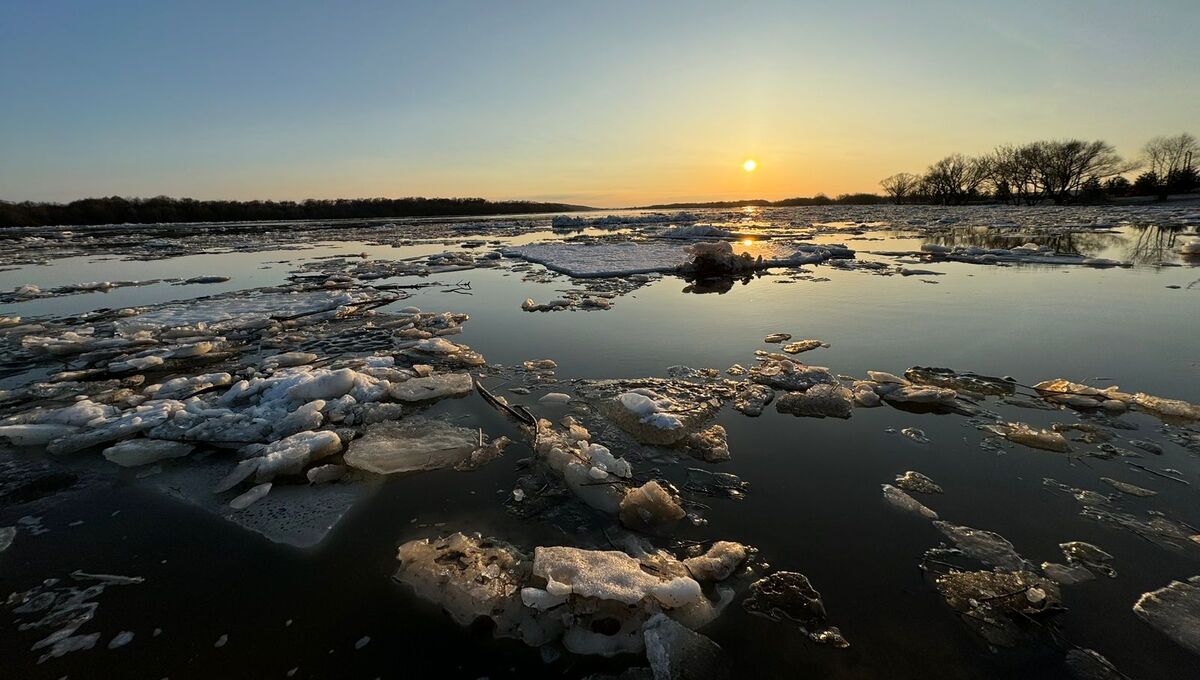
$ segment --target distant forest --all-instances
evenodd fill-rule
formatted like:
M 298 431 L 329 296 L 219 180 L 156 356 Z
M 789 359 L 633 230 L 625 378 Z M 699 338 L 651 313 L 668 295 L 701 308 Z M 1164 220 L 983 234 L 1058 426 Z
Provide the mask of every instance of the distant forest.
M 163 197 L 145 198 L 114 197 L 91 198 L 65 203 L 23 202 L 19 203 L 0 201 L 0 227 L 142 223 L 254 221 L 265 220 L 316 220 L 503 215 L 589 210 L 593 208 L 577 205 L 523 201 L 490 201 L 479 198 L 424 198 L 310 199 L 302 201 L 229 201 Z

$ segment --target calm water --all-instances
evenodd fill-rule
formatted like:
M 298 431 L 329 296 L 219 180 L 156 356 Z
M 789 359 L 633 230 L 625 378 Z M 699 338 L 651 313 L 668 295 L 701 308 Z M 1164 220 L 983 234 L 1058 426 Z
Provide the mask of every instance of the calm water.
M 1141 413 L 1123 416 L 1141 429 L 1119 435 L 1161 443 L 1165 453 L 1140 463 L 1178 470 L 1190 487 L 1141 473 L 1120 461 L 1065 456 L 1008 444 L 1000 453 L 980 448 L 981 433 L 962 416 L 907 413 L 893 408 L 857 409 L 849 421 L 798 418 L 768 409 L 757 419 L 726 408 L 715 421 L 727 427 L 732 460 L 711 468 L 740 475 L 751 487 L 744 501 L 705 499 L 707 526 L 679 525 L 673 538 L 734 540 L 754 546 L 772 568 L 804 572 L 822 594 L 830 617 L 852 644 L 847 650 L 815 646 L 794 626 L 747 615 L 736 603 L 703 632 L 731 653 L 742 677 L 920 678 L 1063 677 L 1062 656 L 1045 645 L 993 654 L 944 605 L 917 565 L 924 551 L 946 540 L 928 521 L 887 506 L 879 488 L 905 470 L 918 470 L 941 484 L 945 494 L 918 498 L 948 521 L 1000 533 L 1033 563 L 1062 560 L 1059 542 L 1088 540 L 1114 555 L 1118 577 L 1064 587 L 1063 635 L 1073 644 L 1098 650 L 1131 678 L 1191 677 L 1200 660 L 1134 616 L 1131 606 L 1141 593 L 1200 573 L 1200 550 L 1169 551 L 1128 532 L 1084 520 L 1074 497 L 1043 485 L 1046 478 L 1105 493 L 1104 475 L 1159 491 L 1153 498 L 1120 498 L 1117 507 L 1139 515 L 1151 509 L 1200 527 L 1200 457 L 1167 440 L 1155 419 Z M 39 664 L 30 648 L 46 631 L 17 631 L 7 610 L 0 609 L 0 649 L 7 678 L 140 678 L 282 677 L 296 667 L 295 677 L 574 677 L 636 665 L 637 659 L 564 657 L 547 665 L 537 650 L 459 626 L 391 579 L 399 542 L 451 531 L 478 531 L 522 545 L 571 544 L 572 537 L 545 523 L 516 519 L 501 507 L 529 451 L 517 429 L 475 396 L 434 406 L 434 411 L 517 441 L 504 457 L 474 472 L 431 471 L 382 481 L 312 551 L 277 545 L 206 513 L 151 492 L 131 474 L 88 464 L 75 488 L 33 503 L 0 505 L 0 527 L 38 516 L 47 533 L 22 532 L 0 559 L 0 596 L 76 571 L 142 576 L 144 584 L 108 588 L 94 620 L 79 632 L 103 632 L 98 647 Z M 847 376 L 925 365 L 1013 377 L 1025 385 L 1057 377 L 1110 380 L 1129 390 L 1200 402 L 1200 289 L 1200 267 L 1179 258 L 1175 239 L 1195 232 L 1123 227 L 1055 243 L 1063 249 L 1138 262 L 1133 268 L 921 264 L 943 276 L 882 276 L 813 265 L 813 274 L 830 280 L 789 282 L 774 274 L 736 283 L 724 294 L 684 294 L 685 281 L 669 275 L 620 298 L 608 312 L 524 313 L 518 305 L 528 296 L 543 302 L 570 285 L 565 277 L 540 284 L 506 268 L 455 272 L 421 280 L 471 281 L 471 296 L 424 288 L 397 305 L 471 314 L 461 340 L 497 364 L 551 357 L 561 379 L 663 376 L 671 365 L 724 369 L 735 363 L 751 365 L 765 335 L 778 331 L 831 344 L 799 358 Z M 322 241 L 305 250 L 223 253 L 147 261 L 82 256 L 0 272 L 0 291 L 31 282 L 44 288 L 87 281 L 225 275 L 232 280 L 216 285 L 153 285 L 0 306 L 0 315 L 67 315 L 103 307 L 125 307 L 278 284 L 306 258 L 367 252 L 374 258 L 400 258 L 455 249 L 438 243 L 396 247 L 374 243 Z M 864 259 L 894 260 L 868 253 L 918 249 L 922 242 L 1021 245 L 1032 230 L 958 224 L 953 232 L 867 231 L 863 241 L 821 233 L 816 241 L 845 242 Z M 1074 413 L 989 405 L 1007 418 L 1041 426 L 1078 420 Z M 537 404 L 538 393 L 512 398 L 554 419 L 568 411 Z M 661 466 L 661 476 L 680 483 L 695 460 Z M 887 431 L 912 426 L 924 430 L 931 443 L 919 444 Z M 769 213 L 754 218 L 781 226 L 811 218 Z M 135 633 L 132 643 L 112 651 L 104 647 L 119 630 Z M 552 235 L 541 230 L 505 242 L 527 242 Z

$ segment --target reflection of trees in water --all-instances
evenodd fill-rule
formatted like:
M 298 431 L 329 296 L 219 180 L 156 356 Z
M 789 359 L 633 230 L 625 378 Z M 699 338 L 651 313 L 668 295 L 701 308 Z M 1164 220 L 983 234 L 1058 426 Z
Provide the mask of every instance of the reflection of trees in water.
M 1188 227 L 1166 227 L 1155 225 L 1130 225 L 1118 231 L 1076 232 L 1067 231 L 1039 232 L 1028 228 L 984 227 L 955 228 L 925 236 L 925 242 L 946 246 L 972 246 L 986 248 L 1010 248 L 1030 243 L 1054 248 L 1056 252 L 1092 257 L 1111 249 L 1118 249 L 1115 258 L 1145 264 L 1154 264 L 1173 259 L 1175 253 L 1178 235 L 1188 230 Z
M 1124 236 L 1116 232 L 1074 232 L 1060 231 L 1039 233 L 1038 231 L 1019 227 L 972 227 L 951 230 L 932 235 L 927 238 L 927 242 L 948 246 L 972 246 L 986 248 L 1012 248 L 1028 243 L 1053 247 L 1057 252 L 1088 256 L 1093 255 L 1105 249 L 1120 245 L 1124 240 Z
M 1177 248 L 1177 236 L 1185 231 L 1185 227 L 1164 227 L 1148 225 L 1131 225 L 1132 237 L 1127 245 L 1128 251 L 1127 259 L 1139 263 L 1158 263 L 1172 258 Z

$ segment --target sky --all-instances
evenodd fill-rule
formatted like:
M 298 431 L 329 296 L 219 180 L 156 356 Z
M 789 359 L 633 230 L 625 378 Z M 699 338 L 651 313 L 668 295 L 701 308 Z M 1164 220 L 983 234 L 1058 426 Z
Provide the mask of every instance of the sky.
M 420 195 L 542 200 L 610 207 L 677 201 L 770 198 L 880 190 L 878 180 L 897 171 L 920 171 L 946 153 L 984 153 L 999 144 L 1070 137 L 1107 140 L 1131 158 L 1151 136 L 1200 131 L 1200 0 L 1011 0 L 999 3 L 930 0 L 815 2 L 505 1 L 501 2 L 127 1 L 3 0 L 0 4 L 0 199 L 66 201 L 89 196 L 185 196 L 203 199 L 286 199 Z M 754 173 L 741 169 L 747 157 L 759 162 Z

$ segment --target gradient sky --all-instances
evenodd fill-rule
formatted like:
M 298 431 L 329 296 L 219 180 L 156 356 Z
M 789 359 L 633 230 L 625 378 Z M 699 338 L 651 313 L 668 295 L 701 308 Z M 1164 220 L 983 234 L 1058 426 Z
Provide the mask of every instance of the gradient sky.
M 1070 136 L 1105 139 L 1132 156 L 1150 136 L 1200 130 L 1200 0 L 1097 0 L 978 3 L 933 0 L 832 2 L 453 2 L 243 2 L 3 0 L 0 11 L 0 199 L 63 200 L 102 195 L 248 199 L 428 195 L 563 201 L 609 207 L 653 202 L 789 196 L 878 190 L 877 180 L 898 170 L 918 171 L 947 152 L 984 152 L 998 144 Z M 740 170 L 749 156 L 761 164 L 754 174 Z

